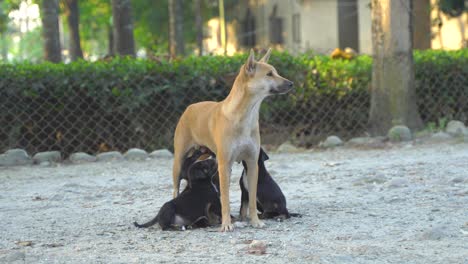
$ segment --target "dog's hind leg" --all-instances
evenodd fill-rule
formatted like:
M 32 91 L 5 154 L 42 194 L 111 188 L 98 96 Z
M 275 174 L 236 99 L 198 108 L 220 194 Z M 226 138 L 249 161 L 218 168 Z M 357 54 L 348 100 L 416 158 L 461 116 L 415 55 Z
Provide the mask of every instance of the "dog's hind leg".
M 247 170 L 247 177 L 248 187 L 247 185 L 249 196 L 249 213 L 251 225 L 254 227 L 262 227 L 266 224 L 259 220 L 257 213 L 257 196 L 258 174 L 258 168 L 257 159 L 246 160 Z
M 175 131 L 174 140 L 174 150 L 173 173 L 173 188 L 174 186 L 173 194 L 173 198 L 175 198 L 179 195 L 180 181 L 179 177 L 181 172 L 183 163 L 187 153 L 194 145 L 190 137 L 184 134 L 184 129 L 177 126 Z
M 245 168 L 244 171 L 243 170 L 242 175 L 239 182 L 241 191 L 241 198 L 240 217 L 241 221 L 243 221 L 247 220 L 248 205 L 249 203 L 248 192 L 244 184 L 245 177 L 247 177 L 245 174 Z

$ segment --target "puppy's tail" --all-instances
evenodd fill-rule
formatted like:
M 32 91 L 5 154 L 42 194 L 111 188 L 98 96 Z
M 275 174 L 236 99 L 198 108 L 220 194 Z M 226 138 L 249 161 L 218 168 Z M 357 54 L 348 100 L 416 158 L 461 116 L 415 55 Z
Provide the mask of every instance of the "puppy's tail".
M 137 222 L 132 223 L 136 226 L 134 227 L 141 228 L 146 228 L 152 226 L 157 223 L 158 223 L 159 219 L 159 213 L 155 218 L 146 223 L 142 224 L 138 224 Z

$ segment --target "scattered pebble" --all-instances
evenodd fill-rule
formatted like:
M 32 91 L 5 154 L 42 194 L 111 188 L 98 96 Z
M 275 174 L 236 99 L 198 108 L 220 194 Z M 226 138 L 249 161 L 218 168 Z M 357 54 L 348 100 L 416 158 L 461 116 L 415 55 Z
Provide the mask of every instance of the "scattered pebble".
M 131 148 L 133 149 L 129 149 L 124 155 L 124 158 L 128 160 L 145 160 L 147 157 L 148 159 L 148 153 L 144 150 L 136 148 Z
M 265 254 L 266 252 L 267 245 L 265 241 L 259 240 L 254 240 L 249 244 L 247 252 L 250 254 L 259 255 Z
M 159 149 L 161 150 L 156 150 L 150 153 L 149 156 L 150 158 L 157 159 L 169 159 L 173 158 L 173 154 L 168 150 L 166 149 Z
M 388 135 L 387 135 L 390 140 L 390 141 L 395 142 L 408 141 L 412 140 L 412 135 L 410 130 L 408 127 L 401 125 L 400 125 L 392 127 L 388 132 Z
M 61 153 L 58 151 L 47 151 L 45 152 L 39 152 L 34 155 L 33 158 L 34 163 L 38 164 L 47 163 L 57 163 L 62 161 Z

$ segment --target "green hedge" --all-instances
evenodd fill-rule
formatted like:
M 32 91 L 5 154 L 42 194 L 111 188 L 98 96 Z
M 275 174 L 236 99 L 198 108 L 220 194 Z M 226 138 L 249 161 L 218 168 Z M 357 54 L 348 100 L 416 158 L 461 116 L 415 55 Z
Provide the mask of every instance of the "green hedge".
M 124 150 L 130 147 L 139 147 L 149 150 L 161 147 L 171 147 L 173 130 L 181 113 L 188 104 L 203 100 L 220 100 L 227 95 L 237 71 L 246 58 L 246 54 L 230 57 L 190 57 L 170 63 L 165 61 L 118 58 L 108 61 L 88 62 L 82 61 L 69 64 L 0 64 L 0 151 L 10 147 L 23 147 L 33 152 L 59 148 L 66 153 L 77 151 L 97 152 L 103 144 L 112 149 Z M 264 143 L 277 143 L 293 136 L 307 145 L 315 142 L 324 135 L 334 133 L 346 138 L 364 133 L 366 128 L 370 98 L 369 94 L 372 60 L 369 56 L 359 56 L 351 61 L 331 59 L 327 56 L 308 54 L 297 56 L 275 52 L 269 62 L 276 67 L 279 73 L 295 82 L 295 93 L 271 97 L 261 107 L 261 123 Z M 468 114 L 468 49 L 450 52 L 440 51 L 415 52 L 416 82 L 419 108 L 425 122 L 433 122 L 443 118 L 456 118 L 466 122 Z

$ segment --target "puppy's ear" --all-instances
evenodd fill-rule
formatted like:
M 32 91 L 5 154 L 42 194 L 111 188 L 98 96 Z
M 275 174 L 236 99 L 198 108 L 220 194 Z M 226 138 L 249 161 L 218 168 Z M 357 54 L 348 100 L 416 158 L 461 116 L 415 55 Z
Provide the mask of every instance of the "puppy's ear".
M 253 49 L 251 49 L 250 52 L 250 54 L 248 58 L 246 63 L 245 64 L 245 70 L 248 75 L 253 75 L 255 72 L 256 66 L 255 55 Z
M 272 49 L 270 47 L 268 50 L 259 62 L 268 63 L 268 61 L 270 57 Z
M 269 160 L 269 156 L 264 152 L 263 148 L 260 148 L 260 153 L 259 158 L 262 162 L 263 161 Z

